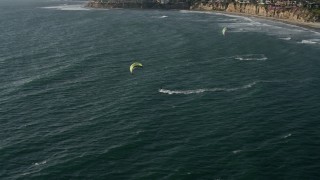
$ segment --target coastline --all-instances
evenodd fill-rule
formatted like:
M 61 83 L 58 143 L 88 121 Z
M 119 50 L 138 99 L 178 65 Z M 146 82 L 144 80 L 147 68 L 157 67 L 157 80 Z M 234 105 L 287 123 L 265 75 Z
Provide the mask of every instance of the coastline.
M 284 23 L 301 27 L 314 30 L 320 32 L 320 23 L 314 22 L 301 22 L 295 21 L 288 19 L 281 19 L 273 17 L 270 17 L 255 15 L 243 13 L 233 12 L 220 11 L 216 11 L 212 10 L 214 11 L 207 11 L 210 12 L 220 13 L 223 14 L 234 15 L 248 17 L 252 17 L 264 19 L 272 21 L 275 21 Z M 204 10 L 199 10 L 202 11 Z
M 163 4 L 158 4 L 156 5 L 152 3 L 134 3 L 130 2 L 124 3 L 120 3 L 111 1 L 111 3 L 100 3 L 94 0 L 90 0 L 86 6 L 92 8 L 125 8 L 148 9 L 163 9 L 167 10 L 172 9 L 195 11 L 210 12 L 233 15 L 259 18 L 274 21 L 280 22 L 301 27 L 313 30 L 320 32 L 320 25 L 319 18 L 314 22 L 310 21 L 310 12 L 302 10 L 302 14 L 290 11 L 291 10 L 278 12 L 276 13 L 283 13 L 282 16 L 275 16 L 275 12 L 270 12 L 274 14 L 268 14 L 268 10 L 263 6 L 258 6 L 250 4 L 249 5 L 233 4 L 224 4 L 220 3 L 216 4 L 210 4 L 196 3 L 192 5 L 187 8 L 187 4 L 173 4 L 169 5 Z M 288 18 L 282 18 L 286 16 Z

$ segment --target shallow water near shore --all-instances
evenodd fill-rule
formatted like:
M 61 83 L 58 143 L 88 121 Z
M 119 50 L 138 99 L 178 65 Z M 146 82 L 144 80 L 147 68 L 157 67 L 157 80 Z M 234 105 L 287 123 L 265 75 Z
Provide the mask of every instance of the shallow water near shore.
M 61 1 L 29 1 L 20 2 L 14 1 L 0 1 L 0 179 L 285 179 L 317 179 L 320 175 L 320 139 L 320 97 L 320 33 L 314 30 L 263 19 L 207 12 L 115 9 L 91 9 L 83 7 L 83 2 Z M 136 69 L 133 76 L 129 71 L 130 63 L 138 61 L 144 65 L 144 69 Z M 221 32 L 224 26 L 229 29 L 224 37 Z

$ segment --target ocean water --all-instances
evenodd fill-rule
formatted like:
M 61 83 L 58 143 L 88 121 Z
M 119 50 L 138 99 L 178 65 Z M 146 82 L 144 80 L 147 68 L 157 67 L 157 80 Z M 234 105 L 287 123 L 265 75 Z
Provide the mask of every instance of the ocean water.
M 320 175 L 320 90 L 320 35 L 318 31 L 256 18 L 204 12 L 119 9 L 86 9 L 81 1 L 45 1 L 35 0 L 17 1 L 1 0 L 0 8 L 0 179 L 285 179 L 318 179 Z M 129 67 L 136 60 L 145 66 L 130 74 Z M 221 32 L 224 26 L 229 29 L 224 37 Z

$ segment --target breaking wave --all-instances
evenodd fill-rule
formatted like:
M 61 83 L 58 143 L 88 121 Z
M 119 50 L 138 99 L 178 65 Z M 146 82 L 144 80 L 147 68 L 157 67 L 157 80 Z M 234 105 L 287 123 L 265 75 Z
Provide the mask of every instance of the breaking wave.
M 165 15 L 162 15 L 158 16 L 152 16 L 152 18 L 163 19 L 163 18 L 167 18 L 169 17 Z
M 288 134 L 283 136 L 282 138 L 285 139 L 291 136 L 293 134 L 290 133 Z
M 186 90 L 173 90 L 163 89 L 159 89 L 158 92 L 165 94 L 173 95 L 174 94 L 182 94 L 186 95 L 193 94 L 197 94 L 207 92 L 227 92 L 236 91 L 238 90 L 250 88 L 258 83 L 259 82 L 254 82 L 249 84 L 241 86 L 242 87 L 228 88 L 212 88 L 204 89 Z
M 236 150 L 232 151 L 233 154 L 237 154 L 243 151 L 241 150 Z
M 298 43 L 305 44 L 315 44 L 319 43 L 319 40 L 317 39 L 311 39 L 309 40 L 303 40 L 300 42 Z
M 287 37 L 283 38 L 278 38 L 282 40 L 287 40 L 287 41 L 292 39 L 290 38 L 292 37 Z
M 43 162 L 34 163 L 35 167 L 36 166 L 42 165 L 47 163 L 47 161 L 41 161 Z

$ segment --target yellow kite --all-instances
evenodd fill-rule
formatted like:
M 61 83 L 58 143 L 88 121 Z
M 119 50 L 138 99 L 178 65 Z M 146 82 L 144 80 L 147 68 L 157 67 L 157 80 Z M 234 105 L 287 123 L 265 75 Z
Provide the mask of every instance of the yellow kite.
M 142 64 L 138 62 L 134 62 L 130 67 L 130 73 L 133 74 L 133 70 L 138 67 L 141 67 L 142 69 L 143 65 Z

